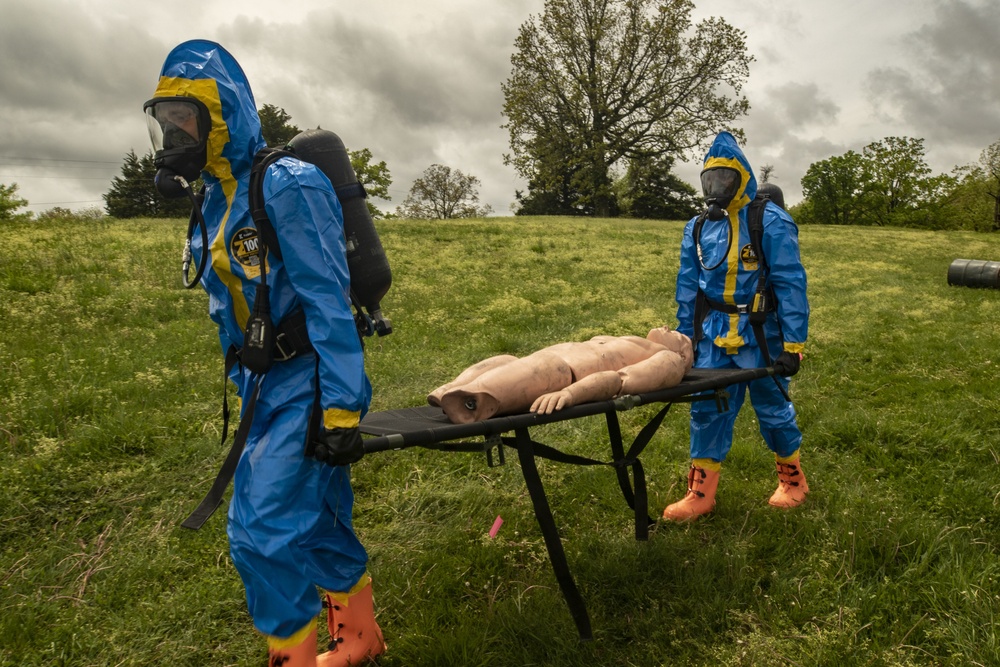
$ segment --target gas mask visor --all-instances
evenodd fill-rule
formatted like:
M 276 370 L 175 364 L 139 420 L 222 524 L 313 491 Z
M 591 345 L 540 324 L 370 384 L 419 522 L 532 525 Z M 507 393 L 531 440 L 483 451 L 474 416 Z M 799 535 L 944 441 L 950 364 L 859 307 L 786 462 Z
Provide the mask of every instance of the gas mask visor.
M 738 192 L 742 181 L 742 177 L 739 171 L 730 167 L 712 167 L 701 172 L 701 184 L 706 203 L 711 207 L 715 205 L 722 209 L 727 208 Z
M 165 196 L 172 197 L 181 196 L 169 182 L 176 176 L 180 176 L 189 181 L 196 181 L 207 162 L 207 138 L 212 125 L 207 107 L 197 99 L 189 97 L 168 97 L 149 100 L 143 106 L 154 152 L 154 163 L 158 170 L 156 179 L 157 187 Z
M 154 152 L 173 149 L 184 149 L 204 144 L 210 129 L 210 121 L 207 108 L 198 99 L 187 97 L 173 97 L 169 98 L 155 98 L 143 104 Z

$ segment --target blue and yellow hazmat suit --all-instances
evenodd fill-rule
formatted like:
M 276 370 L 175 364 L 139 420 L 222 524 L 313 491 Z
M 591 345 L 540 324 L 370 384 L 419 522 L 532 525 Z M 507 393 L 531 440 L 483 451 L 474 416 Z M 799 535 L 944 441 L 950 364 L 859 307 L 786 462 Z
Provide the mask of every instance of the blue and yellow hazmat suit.
M 741 306 L 753 303 L 762 266 L 753 250 L 748 228 L 748 205 L 754 198 L 758 187 L 748 161 L 732 135 L 724 131 L 717 136 L 705 157 L 703 168 L 726 167 L 736 169 L 743 177 L 738 192 L 726 208 L 728 215 L 717 221 L 706 220 L 700 232 L 701 261 L 693 234 L 697 218 L 690 220 L 684 230 L 676 288 L 678 331 L 693 337 L 695 329 L 695 310 L 699 289 L 712 302 Z M 787 390 L 788 379 L 777 375 L 727 387 L 730 395 L 728 410 L 720 413 L 714 401 L 700 401 L 691 404 L 690 454 L 693 461 L 722 463 L 732 446 L 734 423 L 748 390 L 764 441 L 780 460 L 794 456 L 803 438 L 796 423 L 795 410 L 776 385 L 775 380 Z M 800 259 L 797 225 L 784 210 L 769 201 L 764 208 L 762 249 L 767 263 L 767 285 L 773 289 L 776 309 L 769 313 L 764 328 L 770 359 L 776 359 L 782 350 L 795 354 L 803 353 L 808 331 L 809 308 L 806 295 L 806 274 Z M 695 368 L 754 368 L 768 365 L 745 312 L 730 313 L 709 309 L 702 323 L 703 335 L 696 346 Z
M 250 85 L 237 61 L 217 43 L 197 40 L 180 44 L 166 57 L 154 97 L 195 97 L 207 107 L 212 118 L 204 170 L 205 196 L 203 210 L 210 245 L 205 249 L 198 234 L 191 240 L 195 263 L 208 251 L 211 263 L 200 281 L 209 296 L 209 315 L 218 326 L 222 352 L 243 346 L 244 332 L 263 268 L 267 273 L 273 321 L 277 323 L 301 307 L 314 352 L 275 363 L 264 377 L 246 445 L 236 469 L 227 531 L 232 559 L 244 582 L 249 610 L 256 628 L 270 637 L 289 638 L 312 624 L 322 608 L 316 586 L 335 592 L 349 592 L 366 582 L 367 553 L 352 528 L 353 494 L 348 466 L 334 467 L 304 456 L 311 412 L 318 389 L 325 427 L 355 427 L 368 408 L 372 393 L 349 300 L 349 277 L 340 204 L 327 177 L 312 165 L 285 156 L 269 167 L 263 180 L 265 208 L 275 229 L 282 252 L 281 260 L 269 252 L 262 268 L 255 253 L 258 236 L 249 208 L 249 177 L 255 152 L 266 146 Z M 237 366 L 230 376 L 244 400 L 251 393 L 258 376 Z

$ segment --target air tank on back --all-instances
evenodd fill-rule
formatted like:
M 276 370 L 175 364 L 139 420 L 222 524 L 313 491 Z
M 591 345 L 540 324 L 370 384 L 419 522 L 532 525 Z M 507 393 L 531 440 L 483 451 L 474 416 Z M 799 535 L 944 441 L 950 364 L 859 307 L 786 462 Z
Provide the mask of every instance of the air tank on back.
M 334 132 L 317 128 L 303 131 L 290 140 L 287 147 L 303 160 L 315 164 L 330 180 L 342 205 L 348 265 L 351 279 L 351 290 L 354 297 L 367 312 L 378 335 L 383 336 L 392 332 L 391 322 L 381 313 L 380 302 L 389 290 L 391 283 L 391 270 L 365 200 L 367 195 L 350 162 L 350 157 L 343 141 Z
M 757 192 L 757 196 L 773 201 L 776 204 L 783 209 L 785 209 L 785 205 L 782 190 L 776 185 L 772 183 L 763 183 L 758 186 Z

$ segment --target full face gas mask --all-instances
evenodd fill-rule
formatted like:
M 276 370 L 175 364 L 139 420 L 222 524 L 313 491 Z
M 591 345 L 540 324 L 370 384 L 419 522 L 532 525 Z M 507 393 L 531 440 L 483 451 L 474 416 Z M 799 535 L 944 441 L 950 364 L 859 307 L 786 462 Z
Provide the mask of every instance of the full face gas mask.
M 143 106 L 154 151 L 154 164 L 158 170 L 154 180 L 157 190 L 166 198 L 176 198 L 187 195 L 186 182 L 196 180 L 207 163 L 207 140 L 211 125 L 209 111 L 201 101 L 191 97 L 166 97 L 150 99 Z
M 701 184 L 706 203 L 708 207 L 707 216 L 710 221 L 717 221 L 723 219 L 726 215 L 726 210 L 738 192 L 742 181 L 742 177 L 739 171 L 730 167 L 712 167 L 701 172 Z
M 158 168 L 153 182 L 158 192 L 168 198 L 189 197 L 193 205 L 182 258 L 182 278 L 185 287 L 190 289 L 197 285 L 207 266 L 208 248 L 207 227 L 201 211 L 201 203 L 189 183 L 196 180 L 207 163 L 207 140 L 211 127 L 210 114 L 205 104 L 195 98 L 179 96 L 154 98 L 146 102 L 143 106 L 154 151 L 154 165 Z M 200 260 L 193 278 L 189 275 L 192 259 L 192 238 L 196 225 L 201 229 L 202 251 Z

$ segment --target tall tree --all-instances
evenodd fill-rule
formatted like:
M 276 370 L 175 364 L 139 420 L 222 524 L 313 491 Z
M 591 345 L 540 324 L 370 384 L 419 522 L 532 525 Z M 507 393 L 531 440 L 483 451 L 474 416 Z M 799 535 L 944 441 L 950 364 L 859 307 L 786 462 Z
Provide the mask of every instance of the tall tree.
M 165 218 L 185 217 L 191 212 L 191 203 L 189 198 L 166 199 L 155 189 L 154 178 L 156 171 L 152 150 L 140 158 L 131 149 L 125 157 L 121 175 L 113 178 L 109 191 L 103 195 L 108 215 L 117 218 L 129 218 L 142 217 Z M 197 189 L 201 180 L 191 186 Z
M 978 231 L 997 231 L 994 227 L 995 204 L 991 180 L 980 163 L 955 167 L 950 177 L 953 184 L 944 199 L 942 217 L 950 222 L 949 228 L 967 229 Z
M 0 220 L 16 220 L 30 218 L 30 213 L 18 213 L 17 210 L 28 205 L 28 201 L 17 195 L 18 184 L 14 183 L 7 185 L 0 183 Z
M 443 219 L 477 217 L 484 217 L 492 211 L 490 205 L 480 206 L 478 190 L 480 183 L 478 178 L 438 164 L 433 164 L 424 171 L 422 176 L 415 181 L 399 210 L 399 215 L 403 217 L 423 219 Z
M 992 231 L 1000 231 L 1000 139 L 985 149 L 981 154 L 980 159 L 988 183 L 986 191 L 992 202 L 993 206 Z
M 931 171 L 924 158 L 923 138 L 887 137 L 864 147 L 862 154 L 865 172 L 864 202 L 866 211 L 876 225 L 898 225 L 906 222 L 905 218 L 933 199 Z
M 623 213 L 635 218 L 667 220 L 686 220 L 696 215 L 701 207 L 701 199 L 693 187 L 672 173 L 673 159 L 667 157 L 653 158 L 649 157 L 632 160 L 620 185 L 622 194 L 619 198 Z
M 273 147 L 281 147 L 286 144 L 301 131 L 297 126 L 290 124 L 291 117 L 284 109 L 270 104 L 264 104 L 258 111 L 263 136 L 268 146 Z
M 718 17 L 702 21 L 691 31 L 692 0 L 546 0 L 543 14 L 522 24 L 516 39 L 510 78 L 503 84 L 505 127 L 509 131 L 512 154 L 504 157 L 527 180 L 536 179 L 559 162 L 542 159 L 537 150 L 546 145 L 571 146 L 573 151 L 562 157 L 586 163 L 584 194 L 592 199 L 595 215 L 608 215 L 613 204 L 610 168 L 622 159 L 653 155 L 681 156 L 748 111 L 750 105 L 740 92 L 753 58 L 746 53 L 745 34 Z
M 518 202 L 517 215 L 561 215 L 594 216 L 593 200 L 587 192 L 588 173 L 587 166 L 575 148 L 575 143 L 563 127 L 558 130 L 533 138 L 531 150 L 535 159 L 533 172 L 528 179 L 528 193 L 516 191 L 515 196 Z
M 811 164 L 801 181 L 804 197 L 809 201 L 808 214 L 796 217 L 801 223 L 809 223 L 849 225 L 859 223 L 859 210 L 858 205 L 860 194 L 864 185 L 864 174 L 862 156 L 854 151 L 849 151 L 841 156 L 836 156 Z
M 369 197 L 376 197 L 388 201 L 392 200 L 388 189 L 392 182 L 391 176 L 385 161 L 380 161 L 372 164 L 372 153 L 367 147 L 356 151 L 348 151 L 351 164 L 358 178 Z M 368 198 L 366 204 L 373 219 L 381 219 L 387 217 L 385 213 L 379 210 Z

